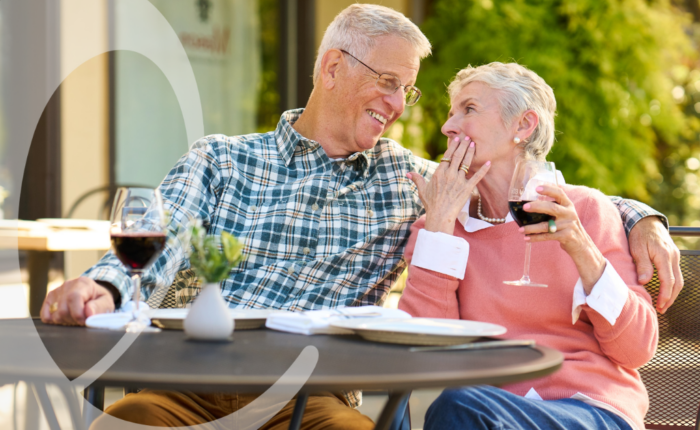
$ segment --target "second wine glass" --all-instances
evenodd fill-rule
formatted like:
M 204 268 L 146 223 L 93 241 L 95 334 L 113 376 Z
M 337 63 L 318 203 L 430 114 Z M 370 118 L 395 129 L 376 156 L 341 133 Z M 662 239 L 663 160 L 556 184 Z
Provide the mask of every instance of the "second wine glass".
M 536 193 L 536 187 L 548 183 L 557 185 L 557 173 L 554 163 L 534 160 L 520 160 L 516 166 L 511 182 L 508 195 L 510 212 L 517 224 L 521 227 L 548 221 L 554 218 L 551 215 L 524 211 L 523 206 L 528 203 L 537 200 L 552 200 Z M 531 281 L 529 274 L 530 268 L 531 242 L 527 240 L 525 252 L 524 273 L 521 279 L 514 281 L 504 281 L 504 284 L 520 286 L 545 287 L 548 285 Z
M 125 187 L 117 190 L 112 210 L 110 232 L 112 247 L 115 255 L 125 266 L 132 278 L 133 294 L 133 312 L 131 321 L 126 326 L 126 332 L 140 332 L 148 326 L 149 322 L 145 314 L 139 310 L 141 279 L 142 273 L 147 270 L 160 254 L 166 244 L 166 225 L 161 194 L 157 189 Z

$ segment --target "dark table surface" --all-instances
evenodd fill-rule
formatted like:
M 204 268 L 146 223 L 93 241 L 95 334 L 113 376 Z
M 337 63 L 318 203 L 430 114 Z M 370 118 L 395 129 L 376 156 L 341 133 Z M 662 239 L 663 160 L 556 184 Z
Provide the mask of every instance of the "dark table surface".
M 209 391 L 242 390 L 261 393 L 275 383 L 297 358 L 305 347 L 311 345 L 318 349 L 318 363 L 302 390 L 307 392 L 358 389 L 408 390 L 422 388 L 486 384 L 496 385 L 536 378 L 553 372 L 561 366 L 563 355 L 557 351 L 546 347 L 501 349 L 472 351 L 408 352 L 409 346 L 368 342 L 356 336 L 302 335 L 260 329 L 234 332 L 234 341 L 227 343 L 211 343 L 188 341 L 182 331 L 163 331 L 159 333 L 142 333 L 122 356 L 96 381 L 94 385 Z M 45 325 L 34 319 L 35 334 L 30 320 L 20 320 L 0 320 L 0 345 L 12 344 L 9 340 L 38 334 L 50 355 L 66 377 L 71 380 L 79 376 L 101 359 L 120 339 L 124 333 L 87 328 Z M 0 349 L 0 379 L 30 379 L 49 373 L 37 361 L 9 359 L 11 352 Z

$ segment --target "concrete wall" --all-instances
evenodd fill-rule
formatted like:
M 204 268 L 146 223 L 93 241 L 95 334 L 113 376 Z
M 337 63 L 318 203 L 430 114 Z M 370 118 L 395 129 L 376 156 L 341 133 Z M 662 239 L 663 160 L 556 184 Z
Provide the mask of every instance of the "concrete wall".
M 62 204 L 64 215 L 79 196 L 92 189 L 109 184 L 108 137 L 108 54 L 103 54 L 86 62 L 67 77 L 61 86 L 62 128 L 61 162 L 62 196 Z M 80 2 L 62 2 L 61 19 L 61 47 L 62 63 L 71 63 L 67 60 L 75 52 L 77 47 L 86 44 L 93 44 L 98 48 L 106 48 L 108 43 L 107 20 L 107 2 L 97 1 L 82 1 Z M 101 253 L 95 251 L 65 252 L 65 278 L 71 278 L 77 276 L 97 261 Z M 73 218 L 97 219 L 106 197 L 105 192 L 81 203 Z M 89 33 L 96 37 L 88 39 L 81 35 L 85 35 L 85 26 L 91 26 Z M 83 27 L 80 35 L 74 30 Z

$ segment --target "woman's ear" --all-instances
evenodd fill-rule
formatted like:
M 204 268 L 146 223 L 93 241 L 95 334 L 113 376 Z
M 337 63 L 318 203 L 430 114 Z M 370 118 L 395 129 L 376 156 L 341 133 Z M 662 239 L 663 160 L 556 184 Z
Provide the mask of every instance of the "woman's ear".
M 320 79 L 324 88 L 329 89 L 334 88 L 339 73 L 342 54 L 338 49 L 330 49 L 322 56 L 321 66 L 319 76 Z
M 527 110 L 522 114 L 518 123 L 517 133 L 523 141 L 524 140 L 528 139 L 534 131 L 537 126 L 539 122 L 539 118 L 536 112 L 532 110 Z

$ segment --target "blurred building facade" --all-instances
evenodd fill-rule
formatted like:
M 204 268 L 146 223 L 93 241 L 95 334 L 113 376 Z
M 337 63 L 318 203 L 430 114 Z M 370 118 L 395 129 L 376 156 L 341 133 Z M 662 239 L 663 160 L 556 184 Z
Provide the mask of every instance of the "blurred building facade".
M 272 129 L 282 110 L 304 106 L 311 91 L 313 63 L 324 30 L 337 13 L 355 1 L 345 0 L 8 0 L 0 3 L 0 185 L 8 194 L 1 207 L 5 218 L 33 219 L 51 217 L 106 218 L 110 194 L 120 183 L 156 186 L 194 140 L 192 129 L 207 134 L 243 134 Z M 192 71 L 201 103 L 201 127 L 189 127 L 187 119 L 197 112 L 177 88 L 178 71 L 168 74 L 166 70 L 180 70 L 183 49 Z M 67 277 L 76 276 L 97 259 L 96 253 L 67 253 L 57 258 L 56 265 L 65 266 Z M 428 0 L 384 0 L 379 3 L 402 12 L 420 24 Z M 155 52 L 156 62 L 146 52 Z

